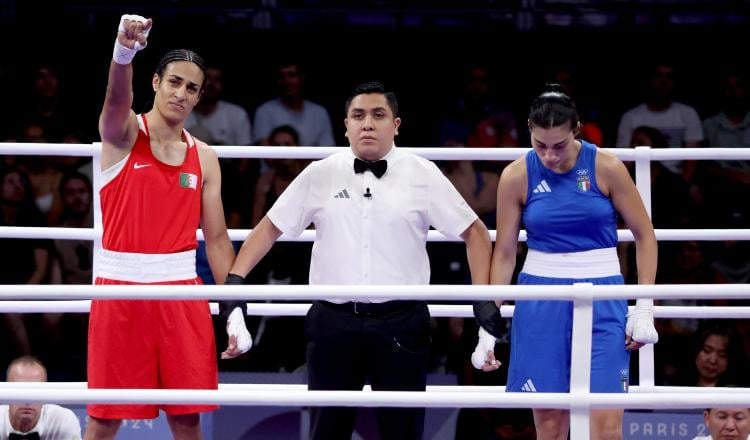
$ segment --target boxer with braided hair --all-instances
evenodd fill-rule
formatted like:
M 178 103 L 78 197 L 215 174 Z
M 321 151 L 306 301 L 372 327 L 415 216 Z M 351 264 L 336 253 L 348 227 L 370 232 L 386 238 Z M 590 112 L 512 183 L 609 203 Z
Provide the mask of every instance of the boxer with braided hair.
M 221 176 L 216 153 L 204 143 L 192 137 L 184 128 L 184 122 L 199 100 L 205 78 L 203 61 L 196 53 L 185 49 L 173 50 L 164 56 L 151 79 L 155 95 L 153 108 L 143 115 L 132 111 L 132 60 L 137 52 L 146 47 L 153 20 L 135 15 L 124 15 L 120 20 L 99 127 L 102 143 L 102 187 L 100 191 L 103 231 L 95 284 L 155 284 L 188 285 L 203 284 L 196 274 L 196 229 L 201 226 L 205 237 L 208 260 L 216 280 L 222 283 L 235 257 L 226 227 L 220 194 Z M 213 325 L 207 300 L 94 300 L 90 312 L 88 354 L 88 384 L 90 388 L 175 388 L 218 389 L 218 376 Z M 85 439 L 108 439 L 114 437 L 123 419 L 156 418 L 160 409 L 164 410 L 175 439 L 197 439 L 201 437 L 199 413 L 217 409 L 215 405 L 95 405 L 88 405 L 89 418 Z M 222 303 L 222 316 L 228 320 L 229 345 L 222 358 L 234 357 L 248 350 L 253 343 L 244 323 L 244 303 Z

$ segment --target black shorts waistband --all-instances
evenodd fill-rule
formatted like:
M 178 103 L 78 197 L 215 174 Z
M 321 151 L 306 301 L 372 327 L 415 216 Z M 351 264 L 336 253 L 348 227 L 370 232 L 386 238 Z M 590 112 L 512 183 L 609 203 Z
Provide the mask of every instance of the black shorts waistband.
M 413 308 L 426 304 L 422 301 L 402 300 L 395 300 L 379 303 L 356 302 L 336 303 L 326 301 L 318 301 L 321 305 L 338 310 L 345 311 L 355 315 L 368 316 L 380 316 L 395 312 L 412 310 Z

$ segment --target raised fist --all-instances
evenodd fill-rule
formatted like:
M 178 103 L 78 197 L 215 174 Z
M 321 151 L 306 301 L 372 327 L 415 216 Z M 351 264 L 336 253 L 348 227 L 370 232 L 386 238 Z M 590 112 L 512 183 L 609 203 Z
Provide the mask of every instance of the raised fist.
M 117 38 L 115 44 L 113 55 L 114 61 L 119 64 L 129 64 L 132 60 L 136 52 L 146 47 L 148 35 L 152 27 L 152 20 L 138 15 L 134 15 L 125 14 L 121 18 L 118 28 Z

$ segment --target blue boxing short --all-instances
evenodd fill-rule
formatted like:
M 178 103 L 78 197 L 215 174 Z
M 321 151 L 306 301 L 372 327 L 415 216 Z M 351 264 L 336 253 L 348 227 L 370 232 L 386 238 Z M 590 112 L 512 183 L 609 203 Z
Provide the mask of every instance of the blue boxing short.
M 570 392 L 570 380 L 573 308 L 572 301 L 529 300 L 516 302 L 511 329 L 511 350 L 506 391 L 513 392 Z M 625 330 L 627 307 L 627 300 L 598 300 L 593 302 L 593 321 L 591 375 L 590 388 L 592 392 L 609 393 L 628 392 L 630 354 L 625 348 Z M 534 275 L 524 272 L 519 273 L 518 285 L 569 285 L 579 282 L 589 282 L 596 285 L 625 284 L 621 274 L 599 277 L 563 278 Z

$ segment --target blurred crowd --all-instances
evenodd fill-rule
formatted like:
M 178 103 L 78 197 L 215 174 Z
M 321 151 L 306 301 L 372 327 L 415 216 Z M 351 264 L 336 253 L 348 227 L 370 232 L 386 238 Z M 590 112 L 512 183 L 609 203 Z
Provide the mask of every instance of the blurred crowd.
M 588 86 L 571 66 L 551 66 L 543 81 L 561 84 L 577 102 L 584 124 L 580 136 L 601 147 L 708 148 L 750 148 L 750 108 L 745 71 L 731 66 L 716 66 L 714 81 L 682 85 L 679 67 L 666 60 L 642 65 L 639 103 L 615 116 L 602 110 L 603 93 Z M 185 125 L 189 132 L 211 145 L 324 146 L 343 145 L 341 109 L 333 109 L 309 97 L 307 67 L 296 60 L 269 65 L 273 80 L 264 86 L 276 94 L 250 109 L 243 98 L 229 94 L 231 73 L 217 63 L 208 68 L 202 99 Z M 652 162 L 652 214 L 655 228 L 749 228 L 750 160 L 684 161 Z M 88 157 L 5 156 L 0 160 L 0 226 L 92 227 L 92 158 Z M 526 103 L 508 102 L 503 92 L 510 87 L 491 65 L 477 63 L 464 65 L 456 82 L 445 83 L 430 111 L 435 130 L 415 134 L 434 146 L 498 148 L 528 147 L 526 116 L 515 110 Z M 750 320 L 657 319 L 660 341 L 656 346 L 656 385 L 747 386 L 747 358 L 750 351 Z M 82 111 L 60 65 L 39 62 L 29 66 L 18 105 L 4 117 L 3 142 L 96 143 L 96 121 L 91 112 Z M 87 314 L 0 314 L 5 340 L 1 366 L 18 356 L 34 355 L 46 365 L 50 380 L 85 381 Z M 93 244 L 88 240 L 0 239 L 0 284 L 87 284 L 91 282 Z M 309 160 L 296 159 L 222 159 L 222 194 L 228 228 L 252 228 Z M 750 249 L 747 241 L 661 241 L 657 284 L 749 283 L 750 278 Z M 249 324 L 256 346 L 239 360 L 218 363 L 223 371 L 294 371 L 304 367 L 305 351 L 302 317 L 249 317 Z M 503 371 L 479 374 L 468 361 L 476 341 L 477 328 L 473 319 L 433 318 L 432 371 L 455 374 L 460 384 L 504 384 Z M 441 169 L 490 229 L 495 229 L 497 183 L 505 162 L 461 160 L 440 162 Z M 279 243 L 249 276 L 248 284 L 306 284 L 309 265 L 310 243 Z M 528 438 L 529 411 L 465 410 L 459 418 L 483 422 L 459 424 L 464 429 L 477 428 L 487 432 L 463 432 L 464 438 Z M 433 284 L 469 284 L 469 274 L 462 244 L 429 243 Z M 671 300 L 656 302 L 661 305 L 730 306 L 747 305 L 745 300 Z M 622 270 L 628 282 L 634 282 L 634 253 L 631 244 L 621 244 Z M 678 91 L 700 86 L 710 98 L 705 108 L 686 102 Z M 199 275 L 212 282 L 204 254 L 199 251 Z M 507 366 L 508 338 L 496 348 L 496 356 Z M 523 260 L 525 249 L 520 244 L 517 257 Z

